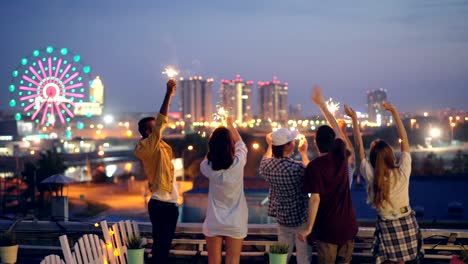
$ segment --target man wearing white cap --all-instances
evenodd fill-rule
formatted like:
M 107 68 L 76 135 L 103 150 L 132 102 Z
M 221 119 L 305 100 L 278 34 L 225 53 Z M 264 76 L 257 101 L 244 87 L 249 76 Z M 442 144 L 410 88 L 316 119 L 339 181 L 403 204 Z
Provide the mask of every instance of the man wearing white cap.
M 303 177 L 305 172 L 305 168 L 309 162 L 307 155 L 308 143 L 303 136 L 299 141 L 298 151 L 302 159 L 302 163 L 291 158 L 294 152 L 298 135 L 297 131 L 290 131 L 285 128 L 281 128 L 272 133 L 268 134 L 266 138 L 268 144 L 268 148 L 260 164 L 259 173 L 269 183 L 269 196 L 268 215 L 276 218 L 278 225 L 278 241 L 289 245 L 289 251 L 288 260 L 295 245 L 296 248 L 296 259 L 298 264 L 307 263 L 311 262 L 312 253 L 311 246 L 306 242 L 300 241 L 297 237 L 297 232 L 307 223 L 308 199 L 308 195 L 303 190 Z

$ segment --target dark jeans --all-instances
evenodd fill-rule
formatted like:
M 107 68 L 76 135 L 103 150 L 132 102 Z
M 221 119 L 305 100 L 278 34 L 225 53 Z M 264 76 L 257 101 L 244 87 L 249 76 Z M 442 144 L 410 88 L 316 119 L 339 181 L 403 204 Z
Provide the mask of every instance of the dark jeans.
M 164 202 L 152 199 L 148 203 L 148 210 L 150 218 L 152 225 L 153 241 L 152 250 L 152 258 L 151 263 L 168 263 L 168 257 L 173 237 L 175 232 L 177 221 L 179 214 L 178 207 L 173 203 Z

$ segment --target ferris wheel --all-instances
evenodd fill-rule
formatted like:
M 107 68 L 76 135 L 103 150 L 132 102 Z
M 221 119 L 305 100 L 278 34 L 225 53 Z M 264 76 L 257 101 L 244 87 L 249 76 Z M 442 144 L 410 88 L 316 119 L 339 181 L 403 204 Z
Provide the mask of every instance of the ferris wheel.
M 30 120 L 42 125 L 49 126 L 53 126 L 59 122 L 63 124 L 69 122 L 75 117 L 74 110 L 77 104 L 89 101 L 89 85 L 91 68 L 89 66 L 82 64 L 80 55 L 72 53 L 68 48 L 57 49 L 51 46 L 48 46 L 42 49 L 34 50 L 30 56 L 22 58 L 18 67 L 12 71 L 12 80 L 8 87 L 9 91 L 9 106 L 16 111 L 15 116 L 15 120 Z

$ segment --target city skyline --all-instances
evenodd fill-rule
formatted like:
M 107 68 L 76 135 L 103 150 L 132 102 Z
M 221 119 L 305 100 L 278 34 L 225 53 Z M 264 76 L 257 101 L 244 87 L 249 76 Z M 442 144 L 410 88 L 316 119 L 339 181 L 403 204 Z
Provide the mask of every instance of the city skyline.
M 464 1 L 425 1 L 378 3 L 368 1 L 335 5 L 328 3 L 297 1 L 285 3 L 274 1 L 266 3 L 241 1 L 234 3 L 220 3 L 211 1 L 164 3 L 150 1 L 120 2 L 82 0 L 79 4 L 53 1 L 46 5 L 30 0 L 19 2 L 1 2 L 0 7 L 0 33 L 8 40 L 0 44 L 1 63 L 0 68 L 0 110 L 8 109 L 8 87 L 12 72 L 23 57 L 28 56 L 31 51 L 50 45 L 57 47 L 69 47 L 82 56 L 83 61 L 90 65 L 94 76 L 99 75 L 106 88 L 106 108 L 112 112 L 143 112 L 158 111 L 155 102 L 163 97 L 166 78 L 160 74 L 166 65 L 175 65 L 181 72 L 181 76 L 201 75 L 215 78 L 215 90 L 223 77 L 239 74 L 249 80 L 270 80 L 275 75 L 290 83 L 288 104 L 301 104 L 305 115 L 319 112 L 308 99 L 313 84 L 320 84 L 323 88 L 325 96 L 353 106 L 362 111 L 366 109 L 365 91 L 373 89 L 387 88 L 389 97 L 402 111 L 428 111 L 451 107 L 467 111 L 465 101 L 468 63 L 467 26 L 464 16 L 468 11 L 468 3 Z M 171 110 L 178 109 L 174 103 Z

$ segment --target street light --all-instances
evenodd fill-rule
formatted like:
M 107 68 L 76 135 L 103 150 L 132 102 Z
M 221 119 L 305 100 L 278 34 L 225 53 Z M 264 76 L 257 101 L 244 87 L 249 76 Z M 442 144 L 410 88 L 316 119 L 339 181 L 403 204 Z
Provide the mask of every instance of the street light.
M 452 145 L 452 141 L 454 140 L 454 134 L 453 136 L 455 125 L 456 127 L 456 123 L 452 122 L 450 123 L 451 133 L 451 138 L 450 142 Z
M 441 134 L 441 130 L 438 128 L 431 128 L 430 132 L 430 136 L 433 138 L 439 138 Z
M 252 144 L 252 148 L 255 150 L 257 150 L 261 147 L 260 146 L 259 144 L 255 142 L 255 143 Z

